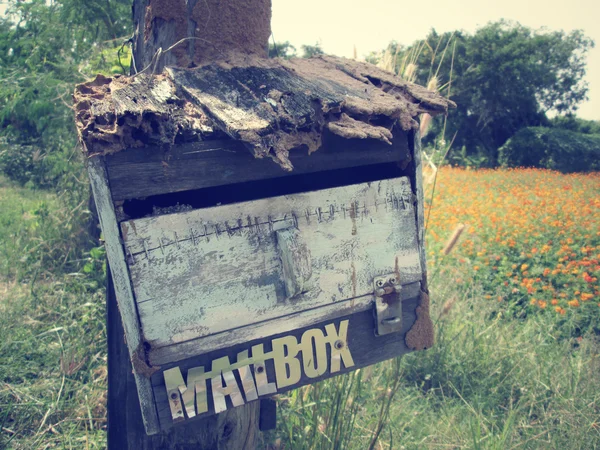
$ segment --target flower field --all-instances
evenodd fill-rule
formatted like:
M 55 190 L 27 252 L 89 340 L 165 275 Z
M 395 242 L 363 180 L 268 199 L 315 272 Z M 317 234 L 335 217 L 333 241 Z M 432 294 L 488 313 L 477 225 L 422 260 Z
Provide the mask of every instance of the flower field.
M 576 336 L 598 325 L 600 317 L 600 186 L 600 173 L 566 175 L 546 170 L 526 169 L 504 170 L 469 170 L 446 167 L 439 171 L 435 184 L 427 186 L 426 197 L 427 244 L 430 271 L 435 278 L 437 269 L 443 272 L 453 271 L 456 283 L 476 282 L 484 288 L 483 301 L 500 303 L 499 311 L 508 311 L 519 318 L 532 313 L 553 314 L 560 321 L 571 325 L 571 334 Z M 461 223 L 467 225 L 457 246 L 446 256 L 442 250 L 450 235 Z M 435 188 L 432 204 L 430 195 Z

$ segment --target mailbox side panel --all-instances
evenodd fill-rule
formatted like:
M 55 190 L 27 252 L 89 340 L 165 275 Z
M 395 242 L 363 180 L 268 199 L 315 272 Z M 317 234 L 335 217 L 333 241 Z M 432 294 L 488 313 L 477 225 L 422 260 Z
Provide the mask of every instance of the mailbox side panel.
M 89 159 L 87 164 L 89 177 L 102 231 L 104 237 L 107 256 L 110 263 L 111 274 L 126 337 L 126 341 L 130 357 L 135 367 L 138 360 L 138 351 L 142 344 L 142 340 L 135 302 L 131 286 L 123 248 L 120 242 L 120 236 L 103 160 L 99 157 L 94 157 Z M 160 431 L 150 379 L 138 373 L 134 372 L 143 421 L 147 434 L 155 434 Z

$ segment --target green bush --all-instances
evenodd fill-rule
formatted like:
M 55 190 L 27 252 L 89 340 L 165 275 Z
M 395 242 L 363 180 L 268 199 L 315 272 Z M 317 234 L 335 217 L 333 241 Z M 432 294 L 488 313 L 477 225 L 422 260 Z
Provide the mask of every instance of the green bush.
M 69 175 L 78 175 L 81 171 L 81 158 L 76 153 L 74 138 L 69 142 L 63 142 L 50 148 L 42 145 L 22 145 L 10 142 L 4 139 L 0 139 L 0 171 L 8 177 L 23 186 L 38 188 L 64 188 L 65 180 Z
M 562 173 L 596 171 L 600 170 L 600 135 L 579 133 L 563 129 L 538 127 L 529 127 L 520 130 L 499 149 L 499 163 L 504 166 L 513 167 L 538 167 L 561 171 Z
M 568 114 L 563 116 L 556 116 L 550 120 L 551 126 L 554 128 L 564 129 L 586 134 L 600 134 L 600 121 L 583 119 L 571 114 L 571 115 Z

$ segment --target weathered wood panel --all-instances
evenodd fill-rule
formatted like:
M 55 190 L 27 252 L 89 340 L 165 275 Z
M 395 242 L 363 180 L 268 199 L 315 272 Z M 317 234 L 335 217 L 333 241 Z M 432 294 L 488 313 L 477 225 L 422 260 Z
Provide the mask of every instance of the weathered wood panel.
M 223 135 L 245 143 L 258 158 L 269 157 L 290 172 L 294 167 L 289 158 L 289 152 L 303 145 L 314 151 L 321 147 L 323 133 L 327 131 L 348 139 L 377 139 L 388 144 L 393 140 L 392 127 L 410 131 L 418 126 L 416 119 L 420 113 L 445 113 L 453 103 L 437 93 L 407 82 L 372 65 L 347 59 L 321 55 L 311 59 L 298 58 L 293 60 L 252 58 L 224 63 L 214 63 L 191 69 L 168 68 L 159 76 L 141 74 L 134 78 L 97 76 L 96 80 L 77 86 L 74 94 L 77 126 L 81 139 L 91 154 L 108 154 L 152 144 L 170 146 L 174 143 Z
M 415 206 L 417 221 L 418 238 L 422 271 L 425 275 L 427 272 L 427 268 L 425 248 L 425 237 L 426 227 L 424 209 L 425 211 L 424 198 L 423 173 L 423 159 L 421 145 L 421 139 L 419 130 L 409 133 L 409 138 L 412 142 L 414 148 L 412 152 L 414 156 L 413 159 L 415 168 L 414 173 L 415 182 L 414 182 L 416 194 L 418 200 Z M 425 279 L 425 289 L 427 292 L 427 284 Z
M 123 323 L 129 355 L 132 360 L 138 358 L 138 351 L 142 345 L 141 333 L 133 294 L 129 278 L 124 252 L 119 239 L 120 235 L 112 202 L 110 196 L 107 177 L 103 160 L 99 156 L 88 160 L 88 172 L 100 223 L 104 237 L 107 256 L 110 262 L 110 270 Z M 152 434 L 159 432 L 158 422 L 151 389 L 149 379 L 138 373 L 134 373 L 144 425 L 147 433 Z
M 326 332 L 325 326 L 333 324 L 338 330 L 342 321 L 348 321 L 347 345 L 352 357 L 354 365 L 347 367 L 342 363 L 339 371 L 332 373 L 330 364 L 323 375 L 310 377 L 303 371 L 300 380 L 292 385 L 281 387 L 277 384 L 277 376 L 273 363 L 266 361 L 262 365 L 266 370 L 267 380 L 275 384 L 277 394 L 341 374 L 410 352 L 404 341 L 406 332 L 410 329 L 416 319 L 415 310 L 419 301 L 415 296 L 403 302 L 403 323 L 401 331 L 383 336 L 375 336 L 372 309 L 331 320 L 323 320 L 309 326 L 278 333 L 267 340 L 261 339 L 249 341 L 217 351 L 165 365 L 151 377 L 161 427 L 166 430 L 174 425 L 169 404 L 164 378 L 164 370 L 178 366 L 185 380 L 187 371 L 194 367 L 204 367 L 210 371 L 211 362 L 226 355 L 232 364 L 237 361 L 238 354 L 247 350 L 258 344 L 263 344 L 265 353 L 271 351 L 271 341 L 282 336 L 294 336 L 299 343 L 300 338 L 307 329 L 319 329 Z M 208 383 L 208 412 L 182 421 L 181 423 L 191 423 L 214 413 L 214 405 L 210 391 L 210 383 Z M 306 364 L 304 351 L 297 355 L 302 367 Z M 242 382 L 237 371 L 233 370 L 238 385 L 242 387 Z M 228 410 L 233 407 L 230 397 L 225 398 Z M 331 350 L 328 350 L 324 361 L 331 361 Z M 255 374 L 255 364 L 251 370 Z M 418 288 L 412 292 L 418 294 Z M 259 398 L 265 398 L 259 394 Z
M 391 145 L 373 139 L 359 140 L 348 140 L 326 133 L 323 138 L 323 146 L 317 151 L 309 155 L 306 149 L 298 149 L 290 152 L 290 159 L 294 166 L 293 172 L 285 171 L 268 158 L 256 159 L 241 142 L 232 140 L 222 140 L 204 141 L 175 145 L 168 152 L 157 146 L 149 146 L 120 152 L 107 156 L 107 167 L 113 200 L 117 201 L 229 184 L 318 172 L 324 170 L 330 170 L 382 163 L 405 162 L 410 161 L 407 136 L 402 130 L 396 129 Z
M 403 285 L 421 280 L 421 271 L 412 191 L 407 177 L 342 187 L 129 221 L 121 224 L 139 313 L 145 339 L 155 349 L 266 321 L 372 293 L 374 277 L 394 272 Z M 310 255 L 312 275 L 304 284 L 304 292 L 291 298 L 286 295 L 284 271 L 276 231 L 296 227 Z
M 206 349 L 221 350 L 239 344 L 269 337 L 278 334 L 283 330 L 291 330 L 297 328 L 304 328 L 325 320 L 333 320 L 342 316 L 348 316 L 360 312 L 373 310 L 374 304 L 374 297 L 371 293 L 363 296 L 333 303 L 317 308 L 295 313 L 275 319 L 191 340 L 150 350 L 148 354 L 150 364 L 154 366 L 160 366 L 188 358 L 193 355 L 198 354 Z M 404 285 L 401 294 L 402 301 L 418 297 L 421 287 L 420 282 Z

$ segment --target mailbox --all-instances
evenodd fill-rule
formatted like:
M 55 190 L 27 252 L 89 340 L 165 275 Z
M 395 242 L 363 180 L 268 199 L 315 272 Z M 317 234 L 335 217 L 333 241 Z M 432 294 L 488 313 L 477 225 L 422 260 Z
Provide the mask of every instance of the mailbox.
M 77 115 L 81 139 L 88 154 L 88 167 L 147 432 L 153 433 L 409 352 L 430 347 L 434 343 L 426 283 L 420 150 L 416 116 L 445 112 L 449 101 L 366 64 L 332 57 L 321 57 L 314 60 L 249 63 L 236 67 L 215 64 L 192 69 L 169 69 L 161 75 L 109 79 L 101 77 L 76 89 Z

